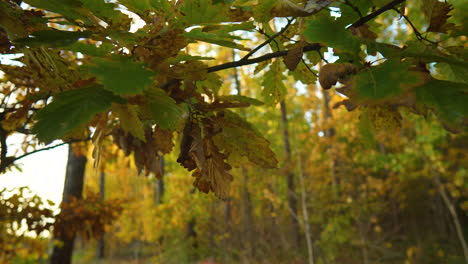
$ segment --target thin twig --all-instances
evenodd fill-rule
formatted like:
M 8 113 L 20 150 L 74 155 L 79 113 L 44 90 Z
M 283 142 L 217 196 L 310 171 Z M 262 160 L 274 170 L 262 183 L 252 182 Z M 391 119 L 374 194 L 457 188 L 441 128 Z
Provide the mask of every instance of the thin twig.
M 313 71 L 307 64 L 303 58 L 301 60 L 302 62 L 305 66 L 314 76 L 318 77 L 318 74 Z
M 288 19 L 288 23 L 278 32 L 269 38 L 261 44 L 252 50 L 241 59 L 242 62 L 242 60 L 246 60 L 250 57 L 256 52 L 272 41 L 277 37 L 282 34 L 286 31 L 293 21 L 295 19 Z
M 271 37 L 271 36 L 266 33 L 263 29 L 259 29 L 258 32 L 263 35 L 270 39 L 272 39 L 272 40 L 275 44 L 276 45 L 276 49 L 279 50 L 279 48 L 280 50 L 279 45 L 276 39 Z
M 53 149 L 64 145 L 74 143 L 81 142 L 85 142 L 91 140 L 91 138 L 86 138 L 88 139 L 79 139 L 71 140 L 52 146 L 39 149 L 29 152 L 14 158 L 10 160 L 11 164 L 30 155 L 40 152 Z
M 434 41 L 432 41 L 423 36 L 412 22 L 407 16 L 403 14 L 403 15 L 400 16 L 402 17 L 406 20 L 413 30 L 415 34 L 417 39 L 419 40 L 423 40 L 428 42 L 434 45 L 437 45 L 438 43 Z M 401 12 L 397 9 L 393 8 L 391 9 L 395 11 L 398 13 L 400 13 Z

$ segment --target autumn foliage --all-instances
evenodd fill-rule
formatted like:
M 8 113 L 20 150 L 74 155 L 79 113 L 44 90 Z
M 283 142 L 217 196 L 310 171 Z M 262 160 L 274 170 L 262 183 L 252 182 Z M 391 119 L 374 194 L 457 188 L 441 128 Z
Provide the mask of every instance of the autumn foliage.
M 231 263 L 459 263 L 468 260 L 467 231 L 467 148 L 468 102 L 466 35 L 466 5 L 463 1 L 345 0 L 182 0 L 115 0 L 34 0 L 18 1 L 0 0 L 0 54 L 17 56 L 16 60 L 1 64 L 0 167 L 1 172 L 13 169 L 23 157 L 40 151 L 44 144 L 74 143 L 76 152 L 95 160 L 87 169 L 86 190 L 96 193 L 101 185 L 98 174 L 106 176 L 106 199 L 93 194 L 63 204 L 55 220 L 54 235 L 77 234 L 89 244 L 79 246 L 82 262 L 92 262 L 92 241 L 104 233 L 108 256 L 115 261 L 131 257 L 151 263 L 193 263 L 197 261 Z M 23 135 L 21 150 L 13 154 L 7 141 L 13 135 Z

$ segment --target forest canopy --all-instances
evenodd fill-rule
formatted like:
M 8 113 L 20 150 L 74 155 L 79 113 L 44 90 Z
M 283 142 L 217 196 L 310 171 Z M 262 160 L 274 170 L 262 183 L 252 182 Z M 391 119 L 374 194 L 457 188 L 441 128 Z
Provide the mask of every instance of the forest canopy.
M 35 8 L 22 9 L 13 1 L 1 1 L 1 54 L 24 54 L 19 60 L 21 65 L 1 65 L 7 85 L 2 88 L 6 99 L 14 96 L 15 100 L 3 100 L 2 132 L 5 136 L 13 131 L 32 133 L 40 142 L 49 143 L 58 138 L 67 141 L 91 138 L 98 151 L 104 137 L 112 134 L 115 143 L 127 154 L 134 153 L 138 170 L 161 175 L 157 162 L 161 155 L 172 151 L 172 146 L 163 146 L 171 141 L 175 131 L 182 135 L 178 162 L 192 172 L 198 189 L 205 192 L 213 191 L 220 198 L 226 198 L 231 180 L 229 158 L 243 156 L 262 168 L 274 168 L 278 165 L 267 140 L 244 119 L 230 109 L 254 107 L 261 104 L 274 105 L 284 99 L 288 92 L 282 80 L 288 75 L 305 84 L 314 84 L 317 74 L 323 90 L 334 87 L 345 98 L 335 106 L 343 105 L 351 111 L 357 108 L 366 109 L 367 115 L 374 115 L 383 123 L 398 123 L 400 116 L 399 109 L 405 108 L 419 115 L 435 114 L 446 129 L 455 133 L 465 130 L 467 123 L 466 51 L 462 43 L 466 32 L 462 2 L 414 1 L 410 4 L 403 1 L 307 1 L 304 6 L 298 1 L 216 1 L 204 0 L 182 1 L 94 1 L 74 0 L 60 1 L 30 0 L 24 2 Z M 222 81 L 218 71 L 258 63 L 256 72 L 262 71 L 261 89 L 254 98 L 220 92 Z M 403 41 L 382 36 L 390 25 L 375 22 L 375 18 L 384 12 L 391 13 L 414 34 Z M 190 45 L 207 43 L 232 49 L 237 55 L 234 61 L 221 63 L 221 59 L 192 51 Z M 254 33 L 267 39 L 257 47 L 244 40 Z M 332 63 L 322 63 L 324 54 L 330 47 L 339 59 Z M 13 164 L 16 157 L 9 157 L 3 150 L 1 159 L 2 171 Z M 132 21 L 128 13 L 144 22 L 145 26 L 130 32 Z M 271 22 L 274 17 L 287 17 L 278 31 Z M 268 44 L 273 52 L 260 55 L 258 51 Z M 411 16 L 411 12 L 423 10 L 423 16 Z

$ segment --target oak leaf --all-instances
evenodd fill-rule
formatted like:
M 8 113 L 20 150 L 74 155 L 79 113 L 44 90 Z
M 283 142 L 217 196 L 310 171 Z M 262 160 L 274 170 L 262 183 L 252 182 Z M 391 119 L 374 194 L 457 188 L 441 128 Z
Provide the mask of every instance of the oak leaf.
M 212 138 L 216 145 L 230 155 L 238 155 L 247 157 L 252 163 L 264 168 L 276 168 L 278 162 L 274 153 L 269 146 L 270 143 L 250 124 L 240 116 L 231 111 L 226 110 L 218 113 L 214 119 L 213 117 L 213 122 L 222 131 L 218 133 Z

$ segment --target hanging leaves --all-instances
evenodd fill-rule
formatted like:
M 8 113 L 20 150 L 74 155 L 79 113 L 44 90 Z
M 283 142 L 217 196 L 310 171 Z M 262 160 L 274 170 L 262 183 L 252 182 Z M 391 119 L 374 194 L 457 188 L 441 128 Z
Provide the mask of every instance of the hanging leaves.
M 162 167 L 161 158 L 162 154 L 166 153 L 172 149 L 172 147 L 169 142 L 172 142 L 172 133 L 161 132 L 160 128 L 150 129 L 152 128 L 146 128 L 144 132 L 144 140 L 139 139 L 126 132 L 120 128 L 114 128 L 112 132 L 113 141 L 127 156 L 133 153 L 135 165 L 139 174 L 143 172 L 147 175 L 151 173 L 158 178 L 162 177 Z M 160 142 L 166 142 L 165 144 L 161 144 Z
M 233 179 L 229 171 L 231 167 L 226 161 L 227 155 L 220 152 L 214 143 L 212 137 L 216 134 L 214 130 L 212 121 L 204 120 L 202 129 L 197 121 L 188 119 L 185 125 L 181 145 L 180 155 L 177 161 L 190 171 L 195 170 L 192 175 L 195 179 L 194 184 L 200 191 L 207 193 L 211 191 L 215 193 L 215 195 L 221 199 L 227 199 L 229 195 L 230 183 Z
M 216 134 L 213 138 L 213 140 L 218 147 L 230 155 L 247 157 L 250 161 L 258 166 L 265 168 L 276 168 L 278 162 L 275 153 L 270 149 L 269 145 L 270 143 L 250 124 L 238 115 L 231 111 L 226 110 L 218 113 L 213 119 L 213 122 L 221 132 Z
M 119 119 L 122 129 L 133 136 L 145 142 L 145 135 L 144 128 L 143 124 L 138 115 L 138 106 L 134 105 L 126 104 L 128 105 L 115 104 L 112 108 L 113 111 L 115 111 Z

